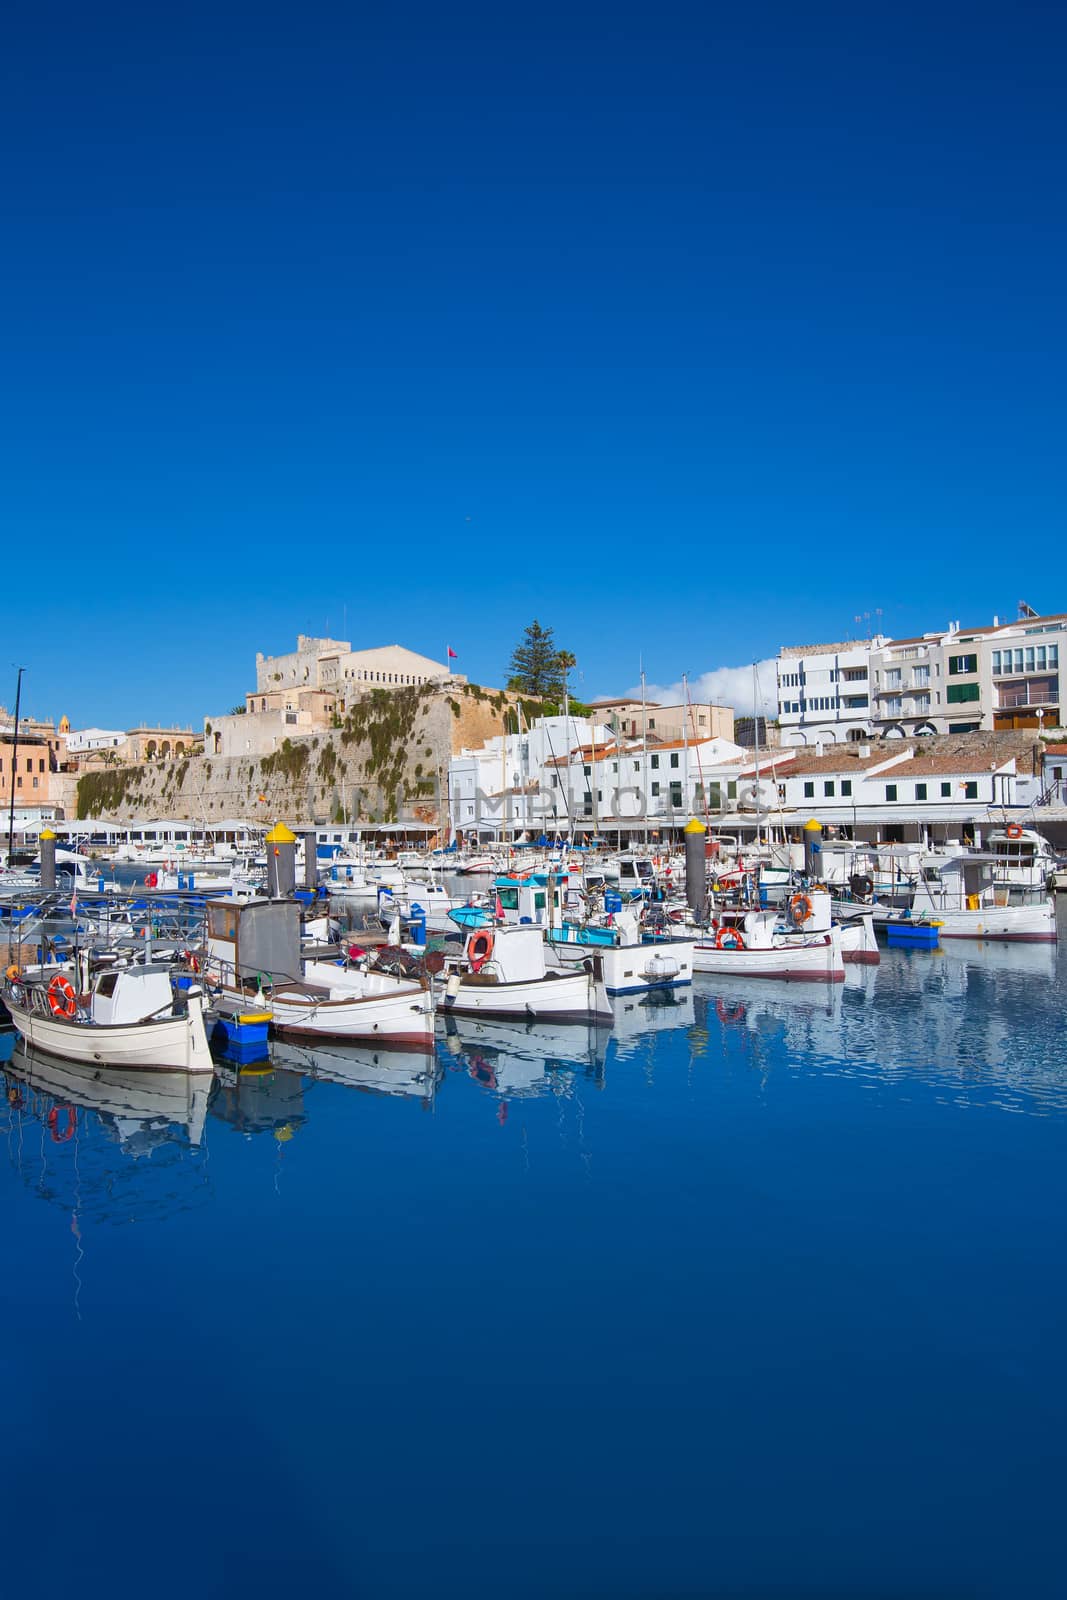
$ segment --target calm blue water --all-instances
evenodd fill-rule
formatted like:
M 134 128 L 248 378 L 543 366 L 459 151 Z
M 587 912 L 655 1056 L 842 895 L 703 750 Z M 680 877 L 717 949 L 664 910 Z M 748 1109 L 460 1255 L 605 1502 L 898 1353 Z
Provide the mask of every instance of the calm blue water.
M 12 1595 L 294 1596 L 1042 1596 L 1063 1593 L 1067 1192 L 1066 944 L 1060 950 L 957 947 L 938 955 L 891 953 L 831 996 L 796 987 L 702 985 L 675 1007 L 623 1006 L 614 1036 L 504 1028 L 442 1040 L 437 1062 L 289 1050 L 273 1072 L 220 1085 L 212 1101 L 91 1110 L 92 1086 L 51 1085 L 82 1105 L 68 1141 L 66 1112 L 49 1128 L 47 1079 L 7 1083 L 0 1182 L 5 1250 L 3 1493 L 5 1592 Z

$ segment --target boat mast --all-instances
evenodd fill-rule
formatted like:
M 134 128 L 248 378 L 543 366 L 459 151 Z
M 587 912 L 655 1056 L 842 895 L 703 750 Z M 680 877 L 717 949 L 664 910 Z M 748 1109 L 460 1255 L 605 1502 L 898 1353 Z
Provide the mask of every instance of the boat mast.
M 648 817 L 649 793 L 648 768 L 646 682 L 642 657 L 640 665 L 641 698 L 642 706 L 642 808 L 644 816 L 644 843 L 646 850 L 649 842 Z
M 753 722 L 755 761 L 756 815 L 756 851 L 758 855 L 760 849 L 761 805 L 760 773 L 759 716 L 758 677 L 757 663 L 753 661 Z
M 9 816 L 8 855 L 8 864 L 10 868 L 13 849 L 14 819 L 18 740 L 20 721 L 21 687 L 22 678 L 26 668 L 19 666 L 18 671 L 15 705 L 11 769 L 11 792 Z

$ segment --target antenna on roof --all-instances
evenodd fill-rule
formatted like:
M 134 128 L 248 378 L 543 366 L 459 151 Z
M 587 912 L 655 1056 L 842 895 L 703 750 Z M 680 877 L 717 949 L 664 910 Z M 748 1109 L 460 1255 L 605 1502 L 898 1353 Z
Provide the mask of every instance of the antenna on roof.
M 1018 601 L 1018 609 L 1020 618 L 1037 618 L 1040 614 L 1024 600 Z

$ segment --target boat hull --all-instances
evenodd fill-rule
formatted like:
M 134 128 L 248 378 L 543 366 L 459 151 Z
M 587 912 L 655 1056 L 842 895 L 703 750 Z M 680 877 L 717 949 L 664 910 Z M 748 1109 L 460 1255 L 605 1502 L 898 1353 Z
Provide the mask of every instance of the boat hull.
M 1051 943 L 1057 941 L 1057 934 L 1054 904 L 1046 906 L 1004 907 L 989 907 L 976 910 L 939 910 L 933 915 L 941 922 L 940 935 L 942 940 L 965 938 L 1034 943 Z
M 845 975 L 841 949 L 833 938 L 829 936 L 816 942 L 793 945 L 782 945 L 764 949 L 718 949 L 713 942 L 696 946 L 694 965 L 696 972 L 708 975 L 818 982 L 843 982 Z
M 546 1021 L 584 1021 L 602 1015 L 608 1022 L 613 1015 L 606 994 L 591 973 L 581 971 L 572 973 L 553 973 L 536 980 L 484 984 L 464 977 L 453 996 L 446 991 L 439 1002 L 442 1016 L 448 1015 L 505 1019 L 534 1019 Z
M 432 997 L 429 991 L 415 989 L 394 995 L 379 995 L 332 998 L 306 994 L 295 988 L 276 990 L 269 1001 L 273 1028 L 282 1035 L 339 1039 L 390 1048 L 432 1051 L 434 1022 Z

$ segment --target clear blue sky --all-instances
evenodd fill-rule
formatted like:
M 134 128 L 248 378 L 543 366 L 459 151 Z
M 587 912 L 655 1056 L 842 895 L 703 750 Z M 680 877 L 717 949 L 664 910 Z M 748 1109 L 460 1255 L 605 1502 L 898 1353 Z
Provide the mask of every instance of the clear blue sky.
M 846 636 L 866 611 L 894 633 L 1012 613 L 1020 597 L 1042 610 L 1065 610 L 1065 10 L 1056 4 L 470 5 L 48 5 L 8 16 L 0 82 L 5 173 L 0 481 L 10 629 L 0 699 L 10 701 L 8 661 L 26 664 L 28 709 L 107 725 L 192 719 L 230 707 L 250 684 L 255 651 L 289 649 L 297 633 L 329 630 L 363 646 L 398 641 L 435 655 L 451 642 L 471 678 L 499 683 L 522 626 L 535 615 L 577 654 L 589 695 L 633 684 L 639 655 L 659 683 L 772 653 L 780 643 Z

